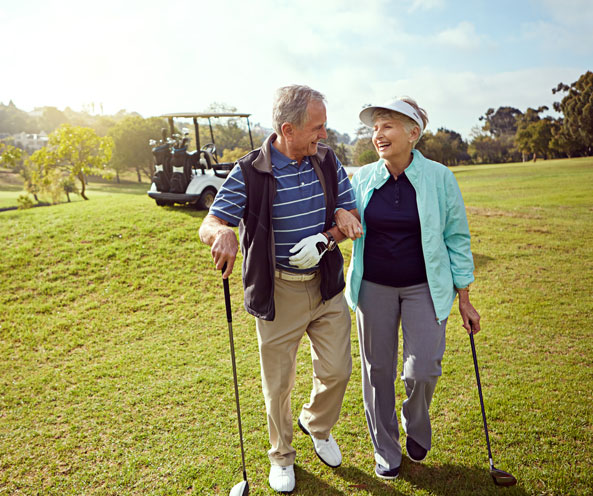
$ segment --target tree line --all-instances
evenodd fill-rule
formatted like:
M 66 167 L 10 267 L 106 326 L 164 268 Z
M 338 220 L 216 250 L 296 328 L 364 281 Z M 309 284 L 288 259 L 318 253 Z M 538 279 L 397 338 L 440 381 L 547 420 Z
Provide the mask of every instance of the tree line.
M 549 159 L 590 155 L 593 153 L 593 72 L 588 71 L 575 82 L 569 85 L 560 82 L 551 92 L 563 97 L 560 101 L 554 103 L 553 109 L 562 115 L 558 118 L 542 115 L 550 109 L 543 105 L 536 109 L 528 108 L 524 111 L 508 106 L 503 106 L 496 109 L 490 108 L 479 119 L 482 124 L 474 127 L 468 141 L 464 140 L 458 132 L 440 127 L 436 132 L 426 131 L 417 146 L 425 156 L 449 166 L 464 164 L 499 163 L 535 160 L 540 157 Z M 355 165 L 361 165 L 378 159 L 371 142 L 369 128 L 361 127 L 357 133 L 357 140 L 352 148 L 352 160 Z
M 142 118 L 139 114 L 123 110 L 114 115 L 92 115 L 89 111 L 75 112 L 67 107 L 63 112 L 54 107 L 44 107 L 29 113 L 19 110 L 12 101 L 7 105 L 0 104 L 0 166 L 12 169 L 23 177 L 26 189 L 37 201 L 39 194 L 49 195 L 55 204 L 64 194 L 77 193 L 85 199 L 87 176 L 95 175 L 118 181 L 123 174 L 134 173 L 137 180 L 150 179 L 154 172 L 154 160 L 148 141 L 162 137 L 163 129 L 168 130 L 168 123 L 161 117 Z M 591 155 L 593 148 L 593 72 L 588 71 L 570 85 L 561 83 L 551 90 L 563 98 L 554 104 L 554 110 L 562 115 L 558 119 L 543 115 L 549 107 L 528 108 L 524 111 L 508 106 L 488 109 L 479 119 L 482 124 L 475 127 L 468 141 L 455 131 L 444 128 L 425 132 L 417 147 L 426 157 L 448 165 L 512 162 L 539 158 L 555 158 Z M 354 139 L 329 128 L 327 141 L 344 165 L 363 165 L 378 159 L 371 141 L 372 130 L 361 125 Z M 219 157 L 226 162 L 235 161 L 250 150 L 248 130 L 236 119 L 213 120 L 213 130 Z M 14 145 L 12 135 L 19 132 L 38 133 L 42 131 L 49 133 L 46 146 L 30 154 Z M 269 131 L 256 125 L 251 128 L 255 147 L 259 146 Z M 215 112 L 236 112 L 235 108 L 214 102 L 206 111 Z M 211 142 L 208 126 L 200 126 L 200 144 Z M 189 126 L 193 135 L 193 126 L 188 122 Z

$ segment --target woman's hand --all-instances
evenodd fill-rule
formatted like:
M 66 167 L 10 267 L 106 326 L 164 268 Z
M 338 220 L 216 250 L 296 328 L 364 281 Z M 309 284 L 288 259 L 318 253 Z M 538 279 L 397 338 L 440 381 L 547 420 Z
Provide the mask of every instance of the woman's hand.
M 357 210 L 355 209 L 348 211 L 344 209 L 340 208 L 334 214 L 335 223 L 343 235 L 353 240 L 361 237 L 363 233 L 362 226 L 360 222 L 360 217 Z
M 458 290 L 459 300 L 459 309 L 463 322 L 463 327 L 467 330 L 468 334 L 475 334 L 479 332 L 481 328 L 480 325 L 480 316 L 479 314 L 470 302 L 469 297 L 469 290 Z

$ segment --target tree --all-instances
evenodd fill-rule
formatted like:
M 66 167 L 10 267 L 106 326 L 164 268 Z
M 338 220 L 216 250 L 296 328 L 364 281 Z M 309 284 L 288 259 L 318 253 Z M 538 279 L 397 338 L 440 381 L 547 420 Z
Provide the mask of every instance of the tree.
M 83 199 L 89 200 L 85 194 L 86 184 L 86 175 L 95 174 L 104 177 L 108 177 L 112 174 L 107 165 L 111 158 L 114 145 L 112 138 L 108 137 L 99 137 L 94 130 L 90 128 L 73 126 L 69 124 L 63 124 L 48 136 L 48 145 L 34 153 L 29 160 L 38 166 L 44 180 L 55 181 L 59 177 L 60 181 L 66 178 L 79 179 L 81 186 L 80 195 Z M 58 171 L 65 173 L 64 176 L 52 173 Z
M 497 109 L 489 108 L 483 117 L 482 115 L 479 119 L 485 121 L 480 133 L 478 132 L 479 139 L 473 148 L 474 156 L 482 156 L 484 153 L 496 162 L 508 162 L 520 159 L 520 157 L 514 148 L 514 139 L 517 129 L 517 119 L 522 116 L 522 112 L 514 107 L 503 106 Z M 482 133 L 486 133 L 493 140 L 488 140 L 483 137 Z M 483 160 L 482 157 L 477 160 Z
M 27 155 L 23 150 L 14 146 L 4 143 L 0 143 L 0 166 L 8 168 L 17 173 L 23 178 L 25 190 L 32 194 L 37 202 L 39 201 L 37 196 L 38 188 L 34 185 L 32 172 Z
M 222 156 L 226 150 L 231 150 L 235 148 L 239 148 L 247 150 L 251 150 L 251 143 L 249 137 L 249 132 L 246 126 L 246 121 L 241 118 L 210 118 L 218 157 Z M 207 113 L 237 113 L 237 108 L 227 104 L 213 101 L 205 111 Z M 258 130 L 258 126 L 251 124 L 251 131 L 254 147 L 259 147 L 265 138 L 264 133 Z M 212 142 L 212 138 L 210 134 L 210 128 L 206 125 L 200 125 L 200 144 L 202 147 L 206 144 Z
M 135 170 L 139 182 L 142 182 L 142 173 L 150 180 L 154 172 L 154 159 L 149 143 L 149 139 L 157 139 L 161 137 L 161 130 L 167 126 L 164 119 L 156 117 L 145 119 L 139 116 L 128 116 L 118 122 L 108 131 L 108 135 L 113 139 L 114 147 L 111 166 L 115 171 L 118 184 L 120 180 L 120 174 L 128 170 Z
M 485 120 L 483 131 L 490 133 L 493 137 L 498 138 L 505 134 L 514 135 L 517 129 L 517 125 L 516 120 L 518 116 L 522 115 L 521 111 L 513 107 L 508 107 L 499 107 L 496 111 L 492 108 L 488 109 L 484 116 L 480 116 L 479 120 Z
M 573 142 L 580 143 L 588 149 L 588 153 L 591 154 L 593 147 L 593 72 L 587 71 L 585 74 L 581 75 L 577 81 L 572 83 L 571 86 L 561 83 L 551 91 L 555 94 L 559 92 L 567 93 L 561 101 L 554 104 L 554 110 L 564 113 L 563 125 L 564 135 L 571 138 Z
M 471 158 L 467 152 L 468 148 L 467 143 L 463 140 L 460 134 L 454 131 L 443 128 L 439 128 L 436 134 L 426 131 L 416 146 L 426 157 L 449 166 L 457 165 L 461 162 L 466 162 Z
M 554 123 L 552 118 L 545 118 L 523 124 L 519 126 L 515 138 L 515 142 L 519 150 L 524 154 L 528 153 L 532 154 L 534 163 L 537 159 L 538 155 L 548 155 L 550 150 L 550 140 L 552 139 Z
M 493 138 L 492 136 L 482 133 L 478 131 L 473 133 L 473 138 L 468 147 L 468 151 L 473 160 L 477 163 L 501 163 L 505 161 L 505 157 L 507 153 L 507 145 L 502 140 Z
M 237 147 L 232 149 L 226 149 L 223 154 L 220 158 L 220 162 L 225 163 L 233 163 L 248 153 L 250 151 L 247 149 Z
M 17 169 L 23 162 L 24 152 L 20 148 L 0 142 L 0 166 L 10 169 Z
M 360 166 L 377 161 L 379 157 L 372 142 L 370 138 L 365 139 L 360 139 L 356 140 L 352 150 L 352 163 L 356 166 Z
M 36 124 L 32 118 L 25 112 L 17 108 L 12 101 L 7 105 L 0 104 L 0 133 L 4 133 L 13 134 L 21 132 L 37 132 Z
M 577 139 L 570 135 L 563 125 L 563 119 L 558 119 L 555 123 L 552 133 L 553 135 L 549 145 L 550 149 L 558 156 L 565 156 L 569 158 L 574 156 L 585 155 L 588 149 Z
M 42 115 L 38 119 L 38 128 L 43 131 L 50 133 L 62 124 L 66 123 L 68 120 L 63 112 L 59 110 L 55 107 L 44 107 L 41 109 L 35 109 L 38 110 L 42 110 Z
M 336 154 L 342 165 L 350 165 L 350 151 L 346 145 L 339 140 L 343 140 L 346 135 L 342 135 L 336 131 L 328 127 L 326 130 L 328 137 L 324 140 L 326 144 L 332 148 Z
M 365 125 L 362 125 L 355 131 L 356 137 L 353 144 L 352 155 L 352 162 L 356 167 L 377 161 L 379 157 L 372 142 L 373 129 Z M 371 105 L 365 105 L 366 108 Z

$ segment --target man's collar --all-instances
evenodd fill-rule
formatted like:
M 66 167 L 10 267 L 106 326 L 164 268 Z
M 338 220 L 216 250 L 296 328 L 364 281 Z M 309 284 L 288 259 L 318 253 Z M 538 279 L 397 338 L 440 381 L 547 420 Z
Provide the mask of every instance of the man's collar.
M 275 147 L 272 142 L 270 147 L 271 151 L 271 159 L 273 166 L 279 169 L 282 169 L 289 165 L 293 165 L 298 166 L 298 164 L 296 160 L 290 158 L 285 155 Z M 303 161 L 308 162 L 308 158 L 304 156 Z
M 273 143 L 277 137 L 276 133 L 272 133 L 264 142 L 257 157 L 253 162 L 253 167 L 261 172 L 268 173 L 272 173 L 272 153 Z M 317 153 L 315 156 L 320 163 L 324 160 L 327 153 L 328 153 L 329 147 L 320 143 L 317 148 Z M 278 150 L 274 150 L 283 156 Z

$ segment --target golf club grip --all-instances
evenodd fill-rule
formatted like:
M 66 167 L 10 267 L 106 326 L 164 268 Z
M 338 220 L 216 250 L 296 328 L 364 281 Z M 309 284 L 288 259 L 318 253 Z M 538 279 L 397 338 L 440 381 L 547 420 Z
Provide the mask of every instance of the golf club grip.
M 228 278 L 223 278 L 223 285 L 224 291 L 225 303 L 227 318 L 227 322 L 232 322 L 232 314 L 231 309 L 230 294 L 229 283 Z M 224 273 L 226 269 L 227 265 L 226 266 L 226 262 L 222 269 L 222 273 Z
M 487 422 L 483 398 L 480 378 L 477 357 L 474 340 L 473 333 L 469 333 L 470 339 L 473 359 L 476 377 L 481 408 L 482 415 L 486 439 L 489 458 L 492 465 L 492 457 L 488 431 Z

